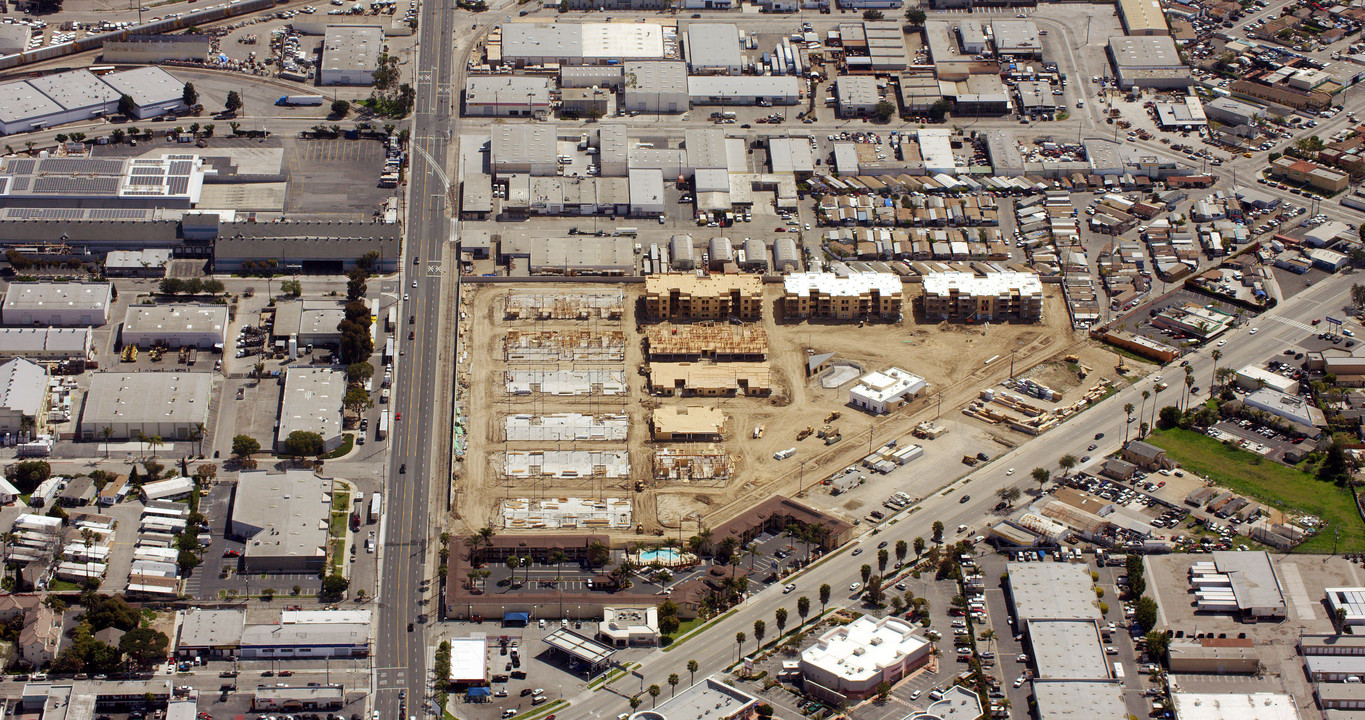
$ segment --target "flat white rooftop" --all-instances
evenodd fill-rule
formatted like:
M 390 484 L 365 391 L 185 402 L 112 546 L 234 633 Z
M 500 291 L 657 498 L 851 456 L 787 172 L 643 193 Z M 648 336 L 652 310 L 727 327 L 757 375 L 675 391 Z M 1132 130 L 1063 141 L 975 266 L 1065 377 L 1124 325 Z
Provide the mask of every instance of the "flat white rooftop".
M 1293 697 L 1286 694 L 1263 692 L 1259 693 L 1232 693 L 1222 694 L 1200 693 L 1176 693 L 1172 695 L 1176 717 L 1182 720 L 1299 720 Z
M 915 635 L 912 625 L 893 617 L 874 621 L 867 617 L 861 617 L 848 625 L 830 630 L 801 655 L 802 662 L 852 682 L 865 681 L 903 660 L 906 656 L 914 654 L 926 645 L 927 641 Z
M 845 276 L 829 272 L 807 272 L 790 274 L 784 278 L 784 289 L 786 293 L 806 297 L 815 294 L 836 297 L 857 297 L 873 289 L 883 296 L 898 295 L 902 293 L 902 283 L 899 277 L 893 273 L 871 272 L 853 272 Z
M 858 385 L 851 391 L 859 396 L 880 402 L 886 402 L 904 395 L 913 395 L 924 389 L 926 382 L 923 378 L 898 368 L 892 367 L 884 371 L 871 373 L 861 378 Z
M 983 276 L 968 272 L 951 271 L 926 274 L 922 281 L 925 294 L 946 295 L 953 293 L 974 296 L 998 296 L 1013 292 L 1029 295 L 1042 295 L 1042 284 L 1037 274 L 1011 271 L 989 273 Z

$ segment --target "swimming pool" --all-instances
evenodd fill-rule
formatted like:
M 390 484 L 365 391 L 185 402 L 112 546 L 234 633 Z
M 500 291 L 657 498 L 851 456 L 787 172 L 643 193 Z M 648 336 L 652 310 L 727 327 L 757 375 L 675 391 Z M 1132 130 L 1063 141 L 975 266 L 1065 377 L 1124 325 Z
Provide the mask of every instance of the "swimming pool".
M 642 551 L 639 555 L 641 562 L 646 563 L 658 562 L 664 564 L 675 564 L 679 562 L 681 558 L 679 553 L 674 548 L 661 548 Z

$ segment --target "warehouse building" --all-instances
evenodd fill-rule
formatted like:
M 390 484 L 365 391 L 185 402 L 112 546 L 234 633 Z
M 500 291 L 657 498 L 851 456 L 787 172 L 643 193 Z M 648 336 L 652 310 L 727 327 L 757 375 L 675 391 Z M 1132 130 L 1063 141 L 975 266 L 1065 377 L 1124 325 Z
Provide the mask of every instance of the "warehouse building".
M 594 118 L 606 116 L 611 111 L 611 100 L 614 93 L 610 90 L 597 87 L 591 88 L 564 88 L 559 91 L 561 116 L 575 116 L 585 118 Z
M 324 38 L 319 80 L 321 85 L 370 86 L 373 82 L 373 74 L 384 50 L 383 27 L 376 26 L 328 26 Z
M 0 84 L 0 133 L 5 135 L 30 131 L 77 120 L 88 119 L 80 116 L 68 116 L 59 105 L 25 81 Z
M 673 114 L 686 112 L 690 109 L 686 65 L 679 61 L 638 61 L 625 63 L 622 85 L 623 89 L 622 98 L 623 109 L 632 112 L 659 114 Z
M 490 166 L 495 175 L 518 173 L 542 177 L 558 175 L 557 124 L 545 124 L 517 123 L 496 125 L 490 128 Z
M 277 304 L 271 339 L 287 343 L 293 341 L 298 349 L 310 345 L 317 347 L 339 345 L 341 337 L 338 327 L 345 318 L 344 305 L 336 300 L 313 300 L 298 299 Z
M 38 433 L 46 424 L 46 414 L 48 402 L 47 382 L 48 374 L 44 366 L 22 358 L 15 358 L 0 365 L 0 437 L 16 434 L 24 430 Z
M 981 276 L 965 272 L 942 272 L 925 275 L 923 281 L 923 297 L 925 316 L 930 319 L 964 322 L 1008 321 L 1039 322 L 1042 311 L 1042 286 L 1039 278 L 1035 273 L 1015 272 L 997 272 Z
M 277 452 L 284 452 L 285 442 L 291 433 L 299 431 L 316 433 L 322 437 L 325 450 L 329 452 L 341 446 L 344 439 L 342 433 L 342 402 L 346 387 L 345 371 L 316 367 L 291 367 L 286 369 L 275 446 Z
M 814 644 L 801 653 L 800 666 L 806 691 L 827 702 L 838 705 L 862 700 L 876 693 L 877 687 L 884 682 L 893 684 L 928 662 L 932 644 L 917 635 L 912 625 L 899 618 L 887 617 L 875 620 L 870 617 L 860 617 L 849 624 L 826 631 Z
M 812 318 L 850 320 L 878 317 L 892 318 L 900 315 L 903 299 L 903 289 L 901 279 L 893 273 L 869 272 L 851 272 L 844 276 L 830 272 L 790 274 L 784 278 L 784 313 L 787 318 Z
M 201 62 L 207 60 L 212 44 L 212 37 L 207 34 L 182 34 L 178 35 L 146 34 L 130 34 L 121 39 L 104 41 L 101 62 L 121 64 L 152 64 L 170 61 Z
M 1022 20 L 992 20 L 991 27 L 994 43 L 997 55 L 1020 59 L 1029 59 L 1041 57 L 1042 45 L 1037 26 L 1032 21 Z
M 702 75 L 718 74 L 723 75 L 737 75 L 741 73 L 743 62 L 737 28 L 734 24 L 720 23 L 692 23 L 687 26 L 686 37 L 686 53 L 688 66 L 693 74 Z
M 466 79 L 465 98 L 465 116 L 540 117 L 549 113 L 553 80 L 547 77 L 516 75 L 471 75 Z
M 187 440 L 208 423 L 209 402 L 212 394 L 212 374 L 187 372 L 145 372 L 141 373 L 97 372 L 92 375 L 79 425 L 79 438 L 87 441 L 104 440 L 102 429 L 109 428 L 113 431 L 109 439 L 122 440 L 144 437 L 159 437 L 165 440 Z
M 392 272 L 401 258 L 400 247 L 403 225 L 376 221 L 316 220 L 261 222 L 241 219 L 219 223 L 213 238 L 213 264 L 215 272 L 228 273 L 268 264 L 291 273 L 343 274 L 356 267 L 356 261 L 370 252 L 378 252 L 380 259 L 380 272 Z
M 557 64 L 562 65 L 606 65 L 629 60 L 658 59 L 665 56 L 663 27 L 656 23 L 536 23 L 512 22 L 502 25 L 501 53 L 504 61 L 517 66 Z
M 1205 114 L 1207 119 L 1233 126 L 1254 124 L 1258 120 L 1266 116 L 1266 107 L 1255 105 L 1230 98 L 1215 97 L 1204 104 Z
M 835 93 L 837 97 L 839 116 L 844 117 L 871 116 L 881 100 L 876 78 L 872 76 L 860 75 L 845 75 L 837 78 L 835 84 Z
M 1122 685 L 1111 682 L 1060 680 L 1036 680 L 1031 684 L 1039 720 L 1093 720 L 1097 718 L 1125 718 L 1129 716 Z
M 156 248 L 140 250 L 113 250 L 106 254 L 104 268 L 106 277 L 128 277 L 159 278 L 165 276 L 167 266 L 173 256 L 171 249 Z
M 526 260 L 531 274 L 578 275 L 626 275 L 634 272 L 636 260 L 630 238 L 618 237 L 578 237 L 549 238 L 521 237 L 503 240 L 498 257 L 500 264 L 507 264 L 518 259 Z
M 322 569 L 325 557 L 333 484 L 331 479 L 319 477 L 309 470 L 292 469 L 281 473 L 268 473 L 264 471 L 243 471 L 234 490 L 228 530 L 230 536 L 245 543 L 244 556 L 247 573 L 316 573 Z
M 27 25 L 18 23 L 0 25 L 0 56 L 15 54 L 25 51 L 31 38 L 31 31 Z
M 29 84 L 56 103 L 69 118 L 76 119 L 86 119 L 108 115 L 116 112 L 119 95 L 107 84 L 88 70 L 81 69 L 42 76 L 28 80 Z
M 165 208 L 189 209 L 200 200 L 205 172 L 203 161 L 196 155 L 169 154 L 161 157 L 109 158 L 47 157 L 43 158 L 12 157 L 0 159 L 0 207 L 51 208 L 116 208 L 120 209 Z M 99 226 L 95 232 L 109 234 L 108 226 Z M 144 240 L 150 233 L 139 233 Z
M 1160 4 L 1159 0 L 1118 0 L 1118 13 L 1126 34 L 1130 36 L 1142 36 L 1169 35 L 1170 31 Z
M 175 647 L 178 657 L 185 658 L 197 656 L 204 658 L 221 658 L 234 656 L 240 646 L 242 633 L 245 627 L 245 614 L 240 610 L 212 610 L 192 607 L 180 612 L 177 625 L 179 636 Z
M 40 327 L 79 327 L 102 326 L 108 322 L 109 307 L 112 301 L 112 287 L 109 283 L 87 282 L 58 283 L 54 282 L 16 282 L 9 285 L 0 308 L 0 322 L 7 326 Z
M 1192 81 L 1190 70 L 1182 61 L 1173 39 L 1167 35 L 1113 37 L 1109 39 L 1108 50 L 1119 87 L 1127 89 L 1133 88 L 1178 89 L 1188 87 Z
M 38 362 L 57 362 L 69 360 L 84 360 L 90 356 L 92 348 L 92 332 L 87 328 L 0 328 L 0 360 L 21 357 Z
M 675 320 L 721 320 L 733 317 L 752 320 L 761 317 L 763 300 L 762 280 L 760 276 L 726 273 L 705 275 L 666 273 L 647 276 L 645 284 L 646 315 L 652 319 Z
M 127 94 L 134 103 L 133 117 L 137 119 L 146 119 L 183 109 L 184 84 L 158 66 L 147 66 L 108 74 L 101 79 L 122 96 Z
M 784 106 L 797 104 L 801 97 L 801 80 L 791 76 L 691 76 L 688 79 L 688 92 L 692 105 L 754 105 L 765 103 Z
M 658 217 L 665 214 L 663 173 L 659 169 L 630 169 L 628 177 L 630 208 L 630 215 L 638 217 Z
M 202 349 L 220 348 L 225 344 L 228 321 L 228 308 L 224 305 L 200 304 L 178 305 L 134 305 L 129 307 L 123 326 L 121 336 L 124 345 L 135 345 L 144 349 L 153 346 L 177 348 L 186 346 Z

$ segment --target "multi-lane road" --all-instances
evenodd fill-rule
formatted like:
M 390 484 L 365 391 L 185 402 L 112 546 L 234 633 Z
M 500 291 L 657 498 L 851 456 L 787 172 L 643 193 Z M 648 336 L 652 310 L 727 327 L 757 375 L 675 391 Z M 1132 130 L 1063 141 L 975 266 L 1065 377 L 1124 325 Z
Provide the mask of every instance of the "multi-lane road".
M 980 531 L 998 500 L 997 491 L 1010 486 L 1036 491 L 1037 486 L 1029 475 L 1034 467 L 1044 467 L 1059 475 L 1058 459 L 1064 455 L 1091 456 L 1093 464 L 1120 448 L 1126 428 L 1136 434 L 1140 421 L 1127 422 L 1124 407 L 1128 402 L 1140 408 L 1144 389 L 1154 396 L 1145 406 L 1178 404 L 1184 369 L 1174 365 L 1131 384 L 1069 422 L 992 461 L 989 465 L 944 487 L 890 520 L 901 518 L 895 525 L 883 524 L 874 536 L 869 529 L 858 539 L 836 552 L 840 557 L 816 565 L 792 579 L 798 590 L 785 596 L 779 583 L 752 597 L 735 612 L 707 630 L 705 638 L 691 641 L 672 652 L 657 651 L 644 658 L 636 672 L 645 675 L 645 685 L 659 683 L 672 672 L 687 677 L 686 663 L 694 658 L 700 665 L 699 678 L 737 661 L 736 632 L 752 632 L 753 621 L 763 619 L 771 625 L 777 607 L 785 607 L 794 618 L 796 598 L 804 594 L 817 603 L 819 585 L 828 583 L 833 591 L 830 607 L 857 605 L 848 585 L 860 580 L 859 563 L 848 556 L 855 547 L 875 548 L 878 542 L 930 538 L 933 521 L 943 521 L 949 541 L 963 538 L 954 532 L 959 525 L 967 525 L 971 534 Z M 1315 332 L 1309 323 L 1349 303 L 1350 276 L 1333 276 L 1281 304 L 1228 335 L 1218 366 L 1239 367 L 1268 360 Z M 629 675 L 603 690 L 582 692 L 571 700 L 575 718 L 611 718 L 628 708 L 628 697 L 639 689 L 640 681 Z M 1203 396 L 1207 396 L 1214 364 L 1208 350 L 1186 356 Z M 1164 393 L 1155 390 L 1155 377 L 1162 374 L 1170 386 Z M 959 502 L 964 493 L 972 497 L 968 502 Z M 1012 466 L 1017 472 L 1005 475 Z

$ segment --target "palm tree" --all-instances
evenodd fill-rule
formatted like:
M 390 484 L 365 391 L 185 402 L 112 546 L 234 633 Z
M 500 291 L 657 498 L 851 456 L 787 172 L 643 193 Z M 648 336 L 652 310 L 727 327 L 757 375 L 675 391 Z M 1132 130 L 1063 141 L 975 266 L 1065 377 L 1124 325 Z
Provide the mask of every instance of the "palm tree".
M 657 698 L 661 692 L 660 686 L 656 684 L 651 684 L 647 690 L 652 700 L 652 707 L 657 707 Z
M 887 549 L 883 548 L 878 550 L 878 562 L 879 572 L 884 573 L 889 561 L 889 553 Z
M 797 613 L 800 618 L 802 627 L 810 610 L 810 599 L 806 596 L 803 595 L 797 598 Z
M 516 578 L 516 573 L 515 571 L 520 565 L 521 558 L 515 555 L 510 555 L 506 558 L 505 563 L 511 573 L 511 579 L 513 584 L 515 584 Z
M 779 607 L 775 612 L 775 619 L 778 631 L 779 638 L 784 632 L 788 617 L 788 611 L 783 607 Z
M 147 441 L 152 450 L 152 457 L 156 458 L 156 449 L 164 444 L 164 440 L 158 435 L 154 435 Z
M 491 542 L 496 532 L 494 529 L 488 526 L 485 526 L 478 531 L 477 536 L 482 544 L 491 548 Z
M 695 673 L 699 667 L 698 662 L 694 659 L 689 659 L 686 666 L 690 676 L 690 680 L 689 684 L 695 684 Z
M 1124 405 L 1124 410 L 1126 415 L 1124 439 L 1124 445 L 1127 445 L 1128 433 L 1129 432 L 1128 425 L 1132 419 L 1132 414 L 1135 408 L 1135 406 L 1130 402 Z
M 1141 392 L 1142 400 L 1142 406 L 1139 411 L 1139 418 L 1144 417 L 1145 413 L 1145 406 L 1147 401 L 1151 396 L 1151 392 L 1145 389 Z
M 742 656 L 742 646 L 747 638 L 746 634 L 742 631 L 736 632 L 735 638 L 737 645 L 737 654 Z
M 671 697 L 675 696 L 676 692 L 676 687 L 680 682 L 680 677 L 675 673 L 671 673 L 668 677 L 667 681 L 671 688 Z
M 1214 380 L 1216 380 L 1218 367 L 1217 366 L 1218 361 L 1223 357 L 1223 352 L 1219 349 L 1216 348 L 1210 352 L 1213 360 L 1213 366 L 1211 383 L 1210 388 L 1212 389 Z
M 895 553 L 898 563 L 903 563 L 908 555 L 908 549 L 909 551 L 908 543 L 904 540 L 898 540 L 895 546 Z
M 197 455 L 203 457 L 202 446 L 202 442 L 206 435 L 206 425 L 202 422 L 197 422 L 191 430 L 189 438 L 192 441 L 197 443 Z
M 114 433 L 112 426 L 106 425 L 101 427 L 99 433 L 105 444 L 106 448 L 106 459 L 108 458 L 110 453 L 109 442 Z
M 913 548 L 916 555 L 917 559 L 922 556 L 926 547 L 926 541 L 921 537 L 916 537 L 913 541 Z
M 823 615 L 831 595 L 831 587 L 827 584 L 822 584 L 819 589 L 819 599 L 821 606 L 821 614 Z
M 764 620 L 759 619 L 754 621 L 753 627 L 756 641 L 759 649 L 761 650 L 764 636 L 766 633 L 766 624 Z
M 556 568 L 556 587 L 560 580 L 562 567 L 562 563 L 568 559 L 567 555 L 562 549 L 556 548 L 551 552 L 550 557 L 551 562 L 555 564 Z

